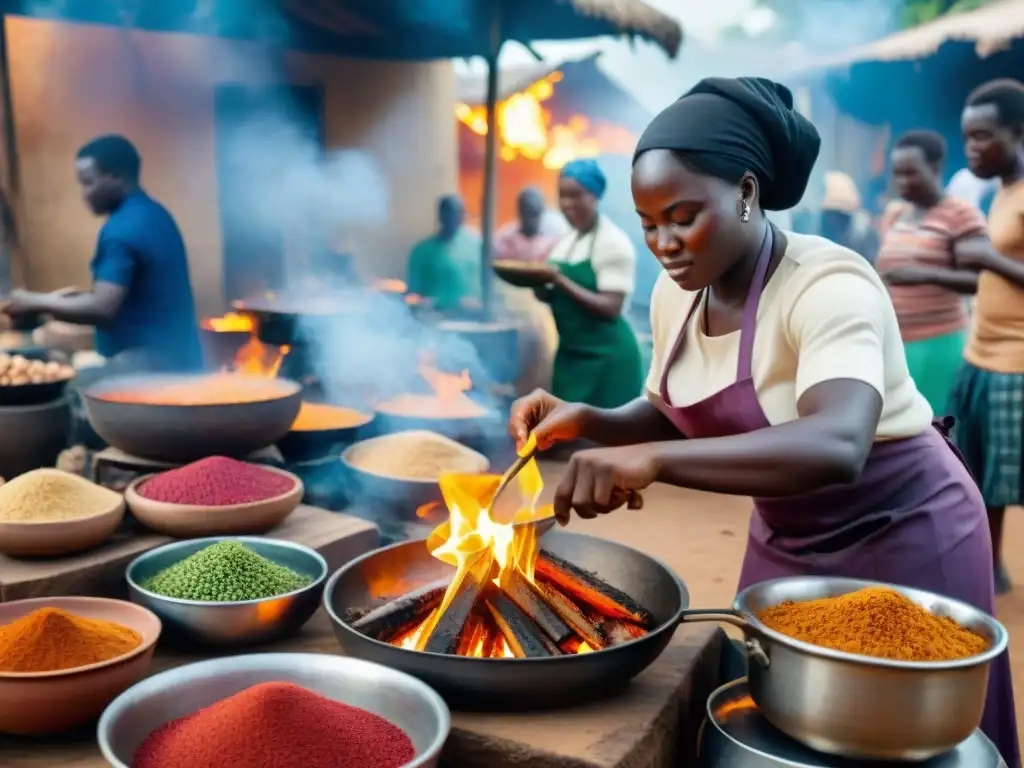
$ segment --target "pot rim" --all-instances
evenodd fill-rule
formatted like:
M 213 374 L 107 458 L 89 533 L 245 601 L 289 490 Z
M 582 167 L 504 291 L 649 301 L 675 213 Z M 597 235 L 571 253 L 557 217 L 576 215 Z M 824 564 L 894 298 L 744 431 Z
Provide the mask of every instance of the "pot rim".
M 916 672 L 934 672 L 974 668 L 989 663 L 1005 651 L 1008 645 L 1008 632 L 998 620 L 965 602 L 924 590 L 878 581 L 828 577 L 825 581 L 842 589 L 833 596 L 837 596 L 872 587 L 884 587 L 897 591 L 921 607 L 925 607 L 922 603 L 937 601 L 953 606 L 959 611 L 976 615 L 978 624 L 982 624 L 991 638 L 991 646 L 982 653 L 960 659 L 941 661 L 908 661 L 874 657 L 836 650 L 798 640 L 768 627 L 761 622 L 749 604 L 753 595 L 777 584 L 805 579 L 809 577 L 784 577 L 758 583 L 746 588 L 735 597 L 733 608 L 747 626 L 746 632 L 808 655 L 850 664 Z

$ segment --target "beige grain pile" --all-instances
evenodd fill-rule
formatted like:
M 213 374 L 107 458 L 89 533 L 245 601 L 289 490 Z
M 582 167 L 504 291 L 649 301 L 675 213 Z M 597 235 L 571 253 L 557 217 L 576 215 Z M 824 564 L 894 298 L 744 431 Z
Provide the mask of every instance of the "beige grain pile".
M 486 465 L 479 455 L 440 435 L 424 431 L 410 431 L 392 434 L 363 443 L 350 453 L 348 459 L 358 469 L 371 474 L 405 480 L 436 481 L 443 473 L 477 473 L 486 471 Z
M 58 522 L 88 517 L 108 511 L 121 501 L 120 495 L 78 476 L 55 469 L 39 469 L 17 477 L 0 487 L 0 522 Z

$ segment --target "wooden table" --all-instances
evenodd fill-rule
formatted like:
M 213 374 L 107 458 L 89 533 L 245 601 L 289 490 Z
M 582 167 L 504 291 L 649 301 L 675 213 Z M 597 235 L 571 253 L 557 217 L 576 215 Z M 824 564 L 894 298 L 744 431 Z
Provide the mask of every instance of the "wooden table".
M 682 629 L 662 656 L 619 695 L 579 707 L 557 712 L 509 714 L 453 713 L 453 730 L 441 764 L 455 768 L 665 768 L 693 764 L 693 746 L 707 697 L 716 684 L 723 632 L 710 625 Z M 0 737 L 0 764 L 5 768 L 103 768 L 107 765 L 95 744 L 94 728 L 56 739 L 28 739 Z M 272 652 L 340 653 L 324 609 L 320 610 L 297 637 L 248 652 Z M 153 673 L 210 657 L 199 653 L 177 653 L 161 647 L 154 661 Z
M 124 571 L 128 564 L 138 555 L 169 542 L 171 538 L 148 531 L 127 520 L 113 537 L 99 547 L 76 555 L 58 558 L 16 559 L 0 555 L 0 602 L 38 597 L 78 595 L 116 597 L 125 595 Z M 301 504 L 283 523 L 265 535 L 312 547 L 324 556 L 333 571 L 349 560 L 378 546 L 379 536 L 376 526 L 354 516 L 335 513 Z

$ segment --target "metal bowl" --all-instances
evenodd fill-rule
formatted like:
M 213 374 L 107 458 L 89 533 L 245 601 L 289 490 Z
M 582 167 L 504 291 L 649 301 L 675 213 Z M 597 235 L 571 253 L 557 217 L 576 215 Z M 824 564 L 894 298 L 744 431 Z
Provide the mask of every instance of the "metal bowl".
M 382 435 L 354 443 L 341 454 L 341 462 L 344 470 L 346 490 L 349 497 L 378 511 L 385 517 L 397 517 L 400 523 L 417 522 L 416 509 L 428 503 L 442 501 L 442 496 L 437 478 L 423 479 L 412 479 L 382 475 L 363 470 L 357 460 L 360 452 L 381 441 L 387 441 L 392 435 Z M 467 457 L 467 465 L 472 464 L 471 471 L 477 473 L 487 472 L 491 464 L 484 455 L 462 444 L 457 444 Z M 447 439 L 445 435 L 427 430 L 410 430 L 405 432 L 409 437 L 426 435 L 439 440 Z
M 708 698 L 706 719 L 700 729 L 698 768 L 821 768 L 864 768 L 864 762 L 825 756 L 806 747 L 782 733 L 768 722 L 753 702 L 746 679 L 742 677 L 719 688 Z M 993 744 L 978 730 L 973 735 L 954 749 L 926 763 L 924 768 L 1008 768 Z M 884 765 L 892 767 L 887 761 Z
M 348 608 L 364 608 L 380 597 L 393 597 L 454 574 L 454 569 L 431 556 L 423 540 L 405 542 L 379 549 L 350 562 L 334 574 L 325 589 L 324 600 L 336 637 L 346 654 L 373 661 L 412 674 L 435 688 L 453 707 L 469 710 L 528 710 L 570 706 L 595 699 L 619 689 L 658 658 L 672 638 L 680 615 L 690 602 L 687 590 L 679 578 L 662 562 L 619 543 L 564 531 L 552 531 L 543 538 L 544 547 L 629 594 L 653 614 L 659 625 L 646 636 L 625 644 L 586 654 L 532 659 L 484 659 L 411 651 L 363 635 L 342 620 Z M 381 594 L 374 586 L 385 584 L 398 592 Z
M 273 444 L 288 433 L 301 405 L 301 387 L 298 383 L 280 379 L 274 380 L 275 394 L 262 401 L 203 405 L 166 405 L 142 403 L 125 403 L 104 399 L 103 394 L 118 390 L 145 390 L 153 387 L 193 383 L 200 387 L 207 376 L 171 376 L 134 375 L 106 378 L 82 392 L 86 415 L 97 434 L 110 445 L 136 457 L 172 463 L 185 463 L 212 455 L 243 457 Z
M 968 604 L 925 591 L 875 582 L 830 577 L 797 577 L 767 581 L 751 587 L 738 594 L 732 611 L 685 611 L 683 620 L 726 621 L 745 631 L 750 662 L 748 675 L 751 695 L 766 719 L 783 732 L 818 751 L 851 759 L 922 761 L 953 749 L 973 734 L 981 720 L 987 692 L 990 662 L 1006 650 L 1009 634 L 997 620 Z M 867 587 L 890 587 L 937 616 L 947 616 L 990 640 L 990 650 L 970 658 L 944 662 L 908 662 L 855 655 L 801 642 L 765 627 L 757 618 L 758 612 L 786 601 L 796 602 L 838 596 Z
M 156 675 L 130 688 L 110 704 L 98 723 L 98 743 L 104 759 L 114 768 L 131 768 L 135 752 L 152 732 L 169 721 L 186 716 L 257 684 L 269 682 L 291 682 L 326 697 L 373 712 L 401 728 L 413 742 L 417 756 L 403 768 L 431 768 L 438 765 L 441 751 L 450 732 L 450 714 L 442 699 L 427 686 L 409 675 L 375 664 L 350 658 L 323 654 L 256 654 L 194 663 Z
M 258 537 L 241 537 L 221 536 L 170 543 L 140 555 L 126 569 L 130 600 L 150 609 L 161 618 L 166 632 L 202 645 L 231 646 L 265 643 L 295 632 L 309 620 L 318 608 L 329 569 L 324 558 L 311 548 L 285 541 Z M 264 557 L 314 579 L 310 585 L 287 594 L 264 599 L 235 602 L 207 602 L 177 599 L 159 595 L 141 587 L 145 581 L 189 556 L 215 543 L 227 540 L 239 541 Z
M 350 427 L 310 430 L 291 430 L 275 444 L 287 463 L 296 463 L 314 461 L 332 454 L 336 455 L 370 433 L 376 415 L 372 412 L 363 414 L 363 421 Z

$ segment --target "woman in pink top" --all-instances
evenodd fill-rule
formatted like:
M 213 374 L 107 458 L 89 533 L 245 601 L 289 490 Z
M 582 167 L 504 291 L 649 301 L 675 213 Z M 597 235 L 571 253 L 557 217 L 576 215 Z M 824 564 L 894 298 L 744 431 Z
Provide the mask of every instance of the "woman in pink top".
M 948 413 L 948 398 L 963 360 L 968 321 L 965 296 L 974 292 L 977 285 L 976 275 L 954 274 L 958 267 L 958 251 L 975 238 L 986 238 L 986 223 L 980 211 L 968 203 L 946 194 L 941 183 L 941 170 L 946 154 L 946 144 L 941 135 L 928 131 L 912 131 L 896 141 L 891 158 L 892 176 L 898 200 L 890 204 L 883 217 L 881 246 L 877 265 L 890 290 L 912 378 L 937 415 Z

